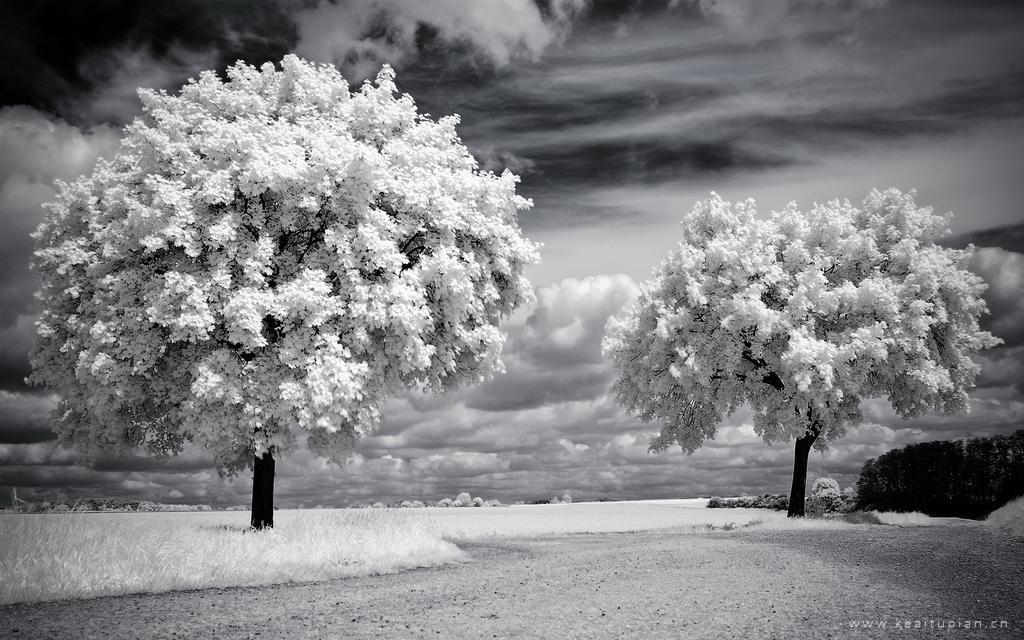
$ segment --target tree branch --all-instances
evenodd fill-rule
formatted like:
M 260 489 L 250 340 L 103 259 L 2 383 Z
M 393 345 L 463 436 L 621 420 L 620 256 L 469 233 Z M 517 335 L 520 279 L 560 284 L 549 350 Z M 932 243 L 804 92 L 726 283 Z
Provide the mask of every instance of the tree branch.
M 785 387 L 783 382 L 776 372 L 772 371 L 768 371 L 768 373 L 763 374 L 762 382 L 771 386 L 777 390 L 782 391 Z M 757 369 L 767 369 L 769 365 L 762 359 L 753 357 L 749 350 L 749 345 L 742 351 L 742 357 L 753 365 Z

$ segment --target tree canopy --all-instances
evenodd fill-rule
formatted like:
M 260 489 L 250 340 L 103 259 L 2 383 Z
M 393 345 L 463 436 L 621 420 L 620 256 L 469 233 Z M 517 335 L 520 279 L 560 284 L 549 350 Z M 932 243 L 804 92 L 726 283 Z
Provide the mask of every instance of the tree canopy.
M 517 176 L 481 170 L 456 133 L 457 115 L 436 120 L 419 113 L 411 96 L 398 94 L 390 66 L 354 93 L 336 69 L 287 56 L 278 68 L 268 63 L 257 69 L 239 62 L 222 77 L 206 71 L 175 94 L 140 90 L 144 114 L 127 127 L 117 156 L 98 163 L 92 174 L 59 186 L 57 198 L 36 233 L 34 268 L 41 278 L 41 309 L 32 356 L 33 380 L 60 392 L 59 429 L 61 440 L 89 452 L 101 447 L 143 447 L 155 454 L 176 454 L 189 440 L 209 449 L 227 474 L 252 464 L 254 453 L 289 450 L 303 439 L 319 454 L 343 460 L 357 437 L 376 426 L 381 400 L 409 386 L 440 390 L 486 378 L 499 367 L 504 337 L 496 324 L 533 295 L 523 267 L 538 260 L 538 246 L 521 236 L 516 213 L 532 203 L 516 194 Z
M 869 397 L 886 397 L 897 413 L 908 418 L 929 411 L 960 411 L 967 407 L 967 394 L 979 370 L 971 355 L 1001 342 L 977 325 L 986 310 L 983 280 L 966 269 L 973 248 L 954 251 L 935 242 L 948 232 L 947 219 L 915 204 L 913 192 L 872 191 L 859 207 L 839 199 L 801 211 L 794 203 L 768 216 L 758 216 L 753 200 L 732 204 L 713 194 L 682 219 L 682 240 L 643 287 L 637 303 L 610 321 L 603 349 L 618 374 L 612 390 L 621 404 L 643 420 L 661 422 L 661 434 L 650 443 L 655 451 L 677 444 L 690 453 L 715 436 L 719 422 L 745 404 L 752 409 L 754 430 L 767 442 L 813 437 L 814 446 L 823 447 L 861 419 L 860 400 Z

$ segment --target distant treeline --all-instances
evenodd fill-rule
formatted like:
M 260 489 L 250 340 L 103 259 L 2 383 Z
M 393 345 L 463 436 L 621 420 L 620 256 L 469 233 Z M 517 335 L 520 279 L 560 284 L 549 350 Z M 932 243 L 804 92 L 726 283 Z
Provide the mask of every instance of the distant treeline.
M 727 498 L 717 497 L 710 498 L 706 508 L 762 508 L 776 510 L 788 510 L 789 500 L 788 495 L 766 493 L 761 496 L 748 496 Z
M 178 511 L 209 511 L 210 507 L 206 505 L 189 505 L 165 504 L 142 500 L 134 500 L 119 498 L 82 498 L 65 500 L 44 500 L 36 502 L 21 502 L 11 509 L 14 511 L 24 513 L 55 513 L 78 512 L 129 512 Z
M 985 437 L 954 441 L 937 441 L 908 445 L 866 462 L 857 483 L 858 509 L 886 511 L 919 511 L 931 516 L 981 518 L 1024 492 L 1024 430 L 1019 430 L 1012 435 Z

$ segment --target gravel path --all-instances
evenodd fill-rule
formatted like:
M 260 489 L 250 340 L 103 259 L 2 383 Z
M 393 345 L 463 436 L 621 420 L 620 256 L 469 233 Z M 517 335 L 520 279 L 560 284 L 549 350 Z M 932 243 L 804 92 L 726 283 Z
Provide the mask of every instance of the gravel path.
M 0 637 L 7 638 L 467 638 L 843 638 L 1024 637 L 1024 542 L 996 534 L 981 526 L 911 528 L 877 527 L 866 529 L 724 532 L 700 535 L 659 532 L 581 535 L 466 544 L 472 563 L 396 574 L 309 584 L 208 590 L 0 607 Z M 939 625 L 948 620 L 1007 620 L 1008 629 L 894 629 L 897 620 Z M 887 621 L 888 629 L 850 629 L 850 620 Z

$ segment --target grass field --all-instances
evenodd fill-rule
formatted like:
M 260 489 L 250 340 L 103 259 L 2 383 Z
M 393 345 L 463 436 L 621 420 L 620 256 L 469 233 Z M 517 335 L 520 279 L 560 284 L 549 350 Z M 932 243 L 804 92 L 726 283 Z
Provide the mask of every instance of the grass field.
M 278 511 L 273 531 L 249 532 L 247 512 L 30 514 L 1 514 L 0 524 L 0 603 L 37 601 L 187 589 L 313 581 L 390 572 L 468 560 L 456 543 L 502 538 L 669 529 L 685 534 L 758 529 L 815 529 L 866 528 L 878 525 L 849 523 L 836 519 L 787 519 L 784 512 L 755 509 L 706 509 L 706 500 L 655 500 L 630 502 L 521 505 L 497 508 Z M 913 526 L 941 523 L 979 524 L 951 519 L 934 519 L 918 514 L 878 514 L 883 524 Z
M 336 510 L 328 511 L 278 511 L 274 530 L 248 532 L 248 512 L 69 514 L 2 514 L 0 523 L 0 603 L 49 600 L 212 587 L 271 584 L 294 581 L 310 581 L 397 571 L 465 560 L 465 555 L 453 544 L 442 539 L 437 527 L 426 514 L 391 510 Z

